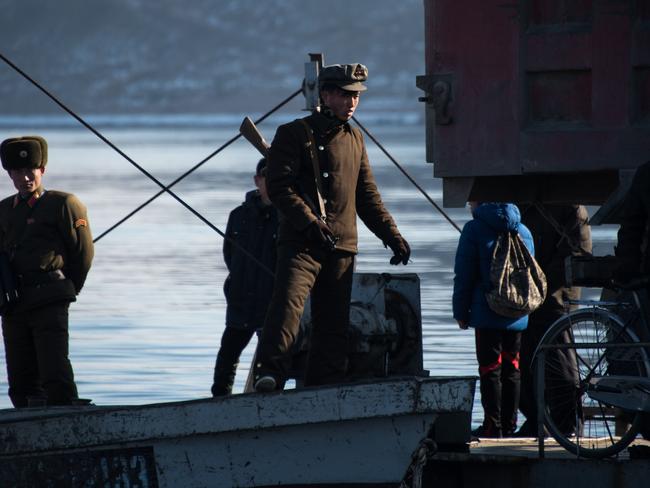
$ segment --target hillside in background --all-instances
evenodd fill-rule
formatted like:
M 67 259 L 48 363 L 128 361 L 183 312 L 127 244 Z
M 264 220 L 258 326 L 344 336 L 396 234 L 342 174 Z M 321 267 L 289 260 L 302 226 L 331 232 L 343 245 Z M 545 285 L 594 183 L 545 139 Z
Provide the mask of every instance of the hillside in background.
M 79 113 L 127 114 L 142 113 L 213 113 L 254 111 L 273 106 L 299 87 L 309 52 L 324 52 L 326 63 L 361 62 L 367 65 L 370 73 L 367 106 L 389 111 L 419 109 L 417 97 L 423 95 L 415 86 L 415 77 L 424 73 L 423 9 L 421 0 L 327 0 L 186 0 L 63 0 L 55 2 L 32 0 L 0 0 L 0 52 Z M 0 61 L 0 115 L 58 113 L 60 109 L 4 63 Z

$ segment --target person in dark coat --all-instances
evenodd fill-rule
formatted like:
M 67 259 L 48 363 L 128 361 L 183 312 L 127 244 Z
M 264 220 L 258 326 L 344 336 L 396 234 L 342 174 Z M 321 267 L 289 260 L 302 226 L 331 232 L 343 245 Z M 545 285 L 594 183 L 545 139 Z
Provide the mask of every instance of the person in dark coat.
M 627 195 L 624 202 L 622 222 L 618 234 L 618 239 L 615 252 L 619 264 L 615 274 L 616 279 L 624 283 L 633 279 L 650 276 L 650 160 L 637 168 Z M 650 439 L 650 415 L 645 414 L 640 431 L 645 439 Z M 642 298 L 648 308 L 650 305 L 650 290 L 646 288 L 645 294 Z M 650 310 L 646 310 L 645 322 L 650 325 Z
M 234 209 L 229 215 L 223 247 L 224 260 L 229 272 L 224 284 L 224 291 L 227 303 L 226 316 L 226 325 L 221 340 L 221 346 L 216 359 L 213 384 L 211 389 L 213 396 L 231 395 L 241 353 L 250 341 L 254 333 L 262 327 L 273 288 L 273 276 L 276 260 L 276 244 L 278 224 L 278 215 L 269 198 L 266 187 L 266 159 L 262 158 L 258 163 L 254 180 L 257 189 L 247 193 L 244 203 Z M 241 250 L 246 250 L 266 268 L 266 270 Z
M 519 209 L 511 203 L 486 203 L 470 202 L 473 218 L 464 225 L 460 238 L 455 258 L 455 275 L 452 301 L 454 318 L 461 329 L 475 328 L 476 352 L 479 368 L 481 400 L 484 412 L 483 424 L 472 433 L 477 436 L 496 438 L 511 435 L 516 428 L 520 382 L 519 357 L 522 331 L 527 328 L 528 316 L 515 319 L 499 315 L 490 308 L 485 297 L 486 292 L 491 288 L 490 273 L 493 252 L 499 235 L 505 232 L 517 232 L 530 252 L 534 254 L 534 244 L 529 230 L 521 223 Z
M 534 387 L 533 358 L 536 349 L 543 336 L 553 323 L 567 312 L 567 301 L 578 300 L 581 295 L 580 287 L 566 287 L 565 270 L 565 259 L 569 256 L 589 255 L 592 251 L 591 231 L 588 222 L 589 217 L 586 208 L 581 205 L 563 204 L 565 205 L 544 205 L 542 211 L 533 205 L 521 206 L 522 221 L 532 233 L 535 244 L 535 256 L 547 279 L 547 296 L 542 305 L 529 316 L 528 326 L 522 335 L 521 360 L 521 390 L 520 409 L 526 420 L 516 435 L 524 437 L 537 437 L 537 413 Z M 556 396 L 552 396 L 550 391 L 545 401 L 550 405 L 559 427 L 569 433 L 575 429 L 575 423 L 577 402 L 567 402 L 566 396 L 570 395 L 578 379 L 575 353 L 571 350 L 549 350 L 546 355 L 556 355 L 556 364 L 563 364 L 563 369 L 548 374 L 556 373 L 554 380 Z M 572 342 L 568 335 L 563 338 L 565 343 Z M 558 385 L 566 384 L 566 390 Z M 577 308 L 572 305 L 569 309 Z
M 636 172 L 624 203 L 623 217 L 618 234 L 618 240 L 615 253 L 620 264 L 617 273 L 618 277 L 624 280 L 642 275 L 650 275 L 649 231 L 650 227 L 650 160 L 637 168 Z
M 18 193 L 0 201 L 0 250 L 7 258 L 18 291 L 18 300 L 4 308 L 2 321 L 10 399 L 15 407 L 26 407 L 30 404 L 69 405 L 77 402 L 78 396 L 72 367 L 68 357 L 68 309 L 83 287 L 93 259 L 94 249 L 86 209 L 79 199 L 70 193 L 44 189 L 42 181 L 47 161 L 47 142 L 39 135 L 6 139 L 0 146 L 0 157 Z
M 305 386 L 344 382 L 347 364 L 347 340 L 354 257 L 357 252 L 357 216 L 394 254 L 391 263 L 408 263 L 410 248 L 383 204 L 370 167 L 363 137 L 349 122 L 358 104 L 360 92 L 366 89 L 362 82 L 367 79 L 367 68 L 360 64 L 325 66 L 319 76 L 322 110 L 279 127 L 270 148 L 267 184 L 271 200 L 281 214 L 279 233 L 278 261 L 275 288 L 258 347 L 258 357 L 255 367 L 255 389 L 260 392 L 282 388 L 287 376 L 291 350 L 299 330 L 299 323 L 307 297 L 311 292 L 312 330 L 304 381 Z

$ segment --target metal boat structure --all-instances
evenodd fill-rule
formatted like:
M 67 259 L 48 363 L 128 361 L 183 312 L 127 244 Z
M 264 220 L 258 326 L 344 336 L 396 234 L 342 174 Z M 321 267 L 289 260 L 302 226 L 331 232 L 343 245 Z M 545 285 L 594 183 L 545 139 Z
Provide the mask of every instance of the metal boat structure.
M 196 487 L 325 486 L 399 483 L 409 467 L 412 455 L 427 436 L 437 443 L 438 449 L 462 450 L 468 441 L 475 382 L 473 377 L 446 378 L 404 377 L 327 387 L 294 389 L 273 393 L 252 393 L 215 398 L 137 406 L 32 408 L 0 411 L 0 478 L 4 487 L 46 486 L 103 487 Z
M 246 393 L 223 397 L 144 405 L 112 406 L 35 407 L 0 410 L 0 486 L 5 487 L 190 487 L 329 486 L 396 485 L 407 475 L 414 454 L 422 444 L 434 445 L 438 451 L 467 451 L 476 377 L 430 377 L 422 367 L 422 340 L 419 277 L 414 274 L 391 274 L 359 273 L 354 276 L 350 323 L 349 378 L 341 385 L 289 389 L 272 393 Z M 309 341 L 305 338 L 294 354 L 295 383 L 300 387 L 300 370 Z M 303 337 L 307 338 L 310 320 L 308 312 L 303 318 Z

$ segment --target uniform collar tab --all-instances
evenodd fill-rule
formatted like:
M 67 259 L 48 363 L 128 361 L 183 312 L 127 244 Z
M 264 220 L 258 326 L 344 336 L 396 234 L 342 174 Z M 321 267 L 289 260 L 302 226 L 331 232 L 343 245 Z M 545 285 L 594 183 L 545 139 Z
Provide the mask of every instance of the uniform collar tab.
M 22 198 L 19 193 L 14 196 L 13 205 L 14 209 L 21 201 L 25 201 L 27 205 L 31 208 L 33 208 L 39 200 L 45 194 L 45 190 L 41 187 L 32 193 L 29 198 Z

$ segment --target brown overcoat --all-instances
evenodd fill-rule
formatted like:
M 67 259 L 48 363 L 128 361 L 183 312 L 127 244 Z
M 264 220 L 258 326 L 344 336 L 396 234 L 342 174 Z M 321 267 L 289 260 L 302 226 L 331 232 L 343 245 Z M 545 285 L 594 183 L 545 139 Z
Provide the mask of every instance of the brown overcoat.
M 336 123 L 318 112 L 303 118 L 313 130 L 319 162 L 323 193 L 328 226 L 339 239 L 337 249 L 353 253 L 357 253 L 357 215 L 374 234 L 385 243 L 399 235 L 398 229 L 382 201 L 371 170 L 362 134 L 359 129 L 351 127 L 349 123 Z M 306 244 L 307 237 L 305 229 L 318 218 L 319 209 L 312 161 L 309 155 L 308 138 L 305 127 L 299 119 L 278 128 L 269 152 L 266 182 L 270 198 L 281 214 L 278 243 Z

